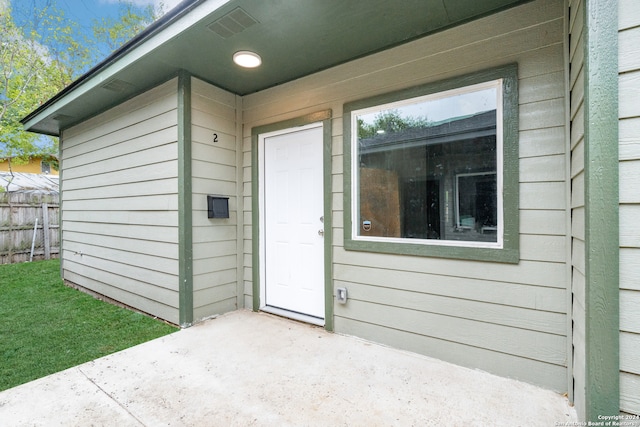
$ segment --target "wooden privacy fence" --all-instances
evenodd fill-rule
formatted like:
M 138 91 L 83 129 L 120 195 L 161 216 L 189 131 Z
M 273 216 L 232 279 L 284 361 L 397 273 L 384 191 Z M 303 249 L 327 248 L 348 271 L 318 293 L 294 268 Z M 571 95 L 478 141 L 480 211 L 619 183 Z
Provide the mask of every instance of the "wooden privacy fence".
M 58 193 L 34 191 L 20 191 L 18 192 L 0 192 L 0 264 L 6 264 L 23 262 L 31 260 L 39 260 L 59 257 L 60 247 L 59 231 L 60 217 Z

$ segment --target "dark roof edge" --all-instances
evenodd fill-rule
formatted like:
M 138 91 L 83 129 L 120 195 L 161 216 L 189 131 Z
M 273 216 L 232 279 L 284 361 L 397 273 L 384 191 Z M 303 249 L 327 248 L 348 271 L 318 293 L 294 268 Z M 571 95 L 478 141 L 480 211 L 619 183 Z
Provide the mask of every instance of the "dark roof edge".
M 39 107 L 20 120 L 21 123 L 24 124 L 39 114 L 44 110 L 62 98 L 105 68 L 118 60 L 128 52 L 168 26 L 206 0 L 184 0 L 177 5 L 134 37 L 86 72 Z

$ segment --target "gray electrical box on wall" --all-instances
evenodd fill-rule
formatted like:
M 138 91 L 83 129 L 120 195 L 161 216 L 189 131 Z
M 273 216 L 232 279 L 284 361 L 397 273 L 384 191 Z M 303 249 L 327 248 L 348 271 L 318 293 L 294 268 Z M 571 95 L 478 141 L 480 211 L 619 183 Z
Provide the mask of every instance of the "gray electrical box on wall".
M 342 288 L 336 288 L 336 298 L 338 303 L 342 304 L 346 304 L 348 297 L 347 292 L 347 288 L 340 287 Z
M 229 218 L 229 212 L 228 197 L 224 196 L 212 195 L 207 195 L 208 218 Z

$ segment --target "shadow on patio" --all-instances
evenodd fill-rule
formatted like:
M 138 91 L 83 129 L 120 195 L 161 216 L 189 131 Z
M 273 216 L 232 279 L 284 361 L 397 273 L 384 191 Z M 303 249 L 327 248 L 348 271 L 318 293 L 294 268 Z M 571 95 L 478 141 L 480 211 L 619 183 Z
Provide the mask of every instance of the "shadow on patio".
M 223 426 L 234 425 L 377 426 L 398 425 L 497 426 L 551 426 L 577 421 L 575 411 L 563 396 L 528 384 L 457 366 L 433 359 L 349 337 L 328 333 L 322 329 L 269 315 L 240 310 L 155 340 L 0 393 L 0 419 L 3 425 Z

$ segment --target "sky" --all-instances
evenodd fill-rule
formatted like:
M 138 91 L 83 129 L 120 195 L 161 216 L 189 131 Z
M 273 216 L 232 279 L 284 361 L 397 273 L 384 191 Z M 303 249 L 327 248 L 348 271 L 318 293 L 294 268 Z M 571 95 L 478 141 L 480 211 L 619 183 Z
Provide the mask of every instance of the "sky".
M 92 21 L 99 20 L 104 17 L 117 17 L 118 13 L 120 0 L 53 0 L 58 8 L 62 9 L 65 17 L 76 22 L 82 31 L 88 34 L 92 34 Z M 129 0 L 129 2 L 142 7 L 149 5 L 153 5 L 156 10 L 162 10 L 166 12 L 181 2 L 183 0 Z M 0 12 L 9 4 L 24 6 L 26 2 L 38 4 L 43 3 L 48 0 L 0 0 Z M 49 146 L 50 142 L 48 138 L 44 137 L 36 142 L 37 145 L 45 146 Z
M 122 0 L 55 0 L 58 6 L 63 9 L 68 16 L 78 20 L 78 22 L 89 24 L 93 18 L 99 18 L 105 16 L 115 16 L 117 13 L 118 5 Z M 127 0 L 135 5 L 143 7 L 148 5 L 152 5 L 157 8 L 164 4 L 164 10 L 169 10 L 181 2 L 181 0 Z M 26 0 L 9 0 L 13 4 L 23 3 Z M 0 5 L 6 4 L 8 0 L 0 0 Z
M 182 2 L 182 0 L 0 0 L 0 11 L 9 3 L 13 6 L 14 11 L 13 18 L 18 25 L 21 25 L 20 19 L 24 16 L 24 12 L 30 10 L 34 7 L 44 7 L 45 3 L 52 2 L 55 9 L 61 9 L 64 17 L 77 25 L 75 28 L 86 35 L 90 39 L 94 39 L 92 29 L 94 21 L 100 21 L 104 18 L 117 18 L 122 7 L 123 3 L 130 3 L 135 6 L 144 7 L 151 5 L 155 8 L 157 16 L 160 16 Z M 99 56 L 95 59 L 96 63 L 100 61 L 110 53 L 111 49 L 105 45 L 104 49 L 101 48 Z M 22 11 L 22 14 L 15 12 Z M 94 63 L 89 66 L 97 65 Z
M 99 20 L 104 17 L 118 17 L 119 4 L 122 0 L 55 0 L 59 8 L 63 9 L 66 16 L 79 24 L 82 31 L 91 34 L 92 30 L 92 21 Z M 141 7 L 152 5 L 157 11 L 162 10 L 166 13 L 171 8 L 181 2 L 181 0 L 128 0 L 128 2 Z M 13 1 L 26 1 L 24 0 L 10 0 Z
M 93 19 L 99 19 L 102 17 L 113 17 L 117 16 L 118 6 L 119 0 L 56 0 L 60 8 L 62 8 L 67 16 L 75 20 L 84 28 L 90 29 L 91 23 Z M 151 4 L 157 9 L 164 5 L 165 12 L 178 4 L 182 0 L 130 0 L 131 3 L 143 7 Z M 18 1 L 25 1 L 23 0 L 12 0 L 13 2 Z
M 478 84 L 473 88 L 468 88 L 463 92 L 455 90 L 422 97 L 415 99 L 366 109 L 361 113 L 356 112 L 359 118 L 368 124 L 374 124 L 377 117 L 383 109 L 395 110 L 402 118 L 425 118 L 432 122 L 436 122 L 496 109 L 498 94 L 496 90 L 497 83 Z
M 91 32 L 91 25 L 93 20 L 105 17 L 116 17 L 118 13 L 119 4 L 123 0 L 54 0 L 58 7 L 64 11 L 65 16 L 79 24 L 83 31 Z M 128 0 L 128 2 L 141 7 L 152 5 L 159 11 L 161 7 L 165 12 L 179 4 L 182 0 Z M 0 8 L 9 1 L 15 5 L 31 0 L 0 0 Z

